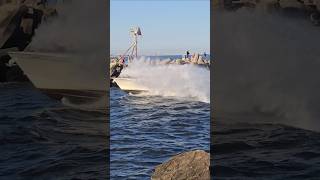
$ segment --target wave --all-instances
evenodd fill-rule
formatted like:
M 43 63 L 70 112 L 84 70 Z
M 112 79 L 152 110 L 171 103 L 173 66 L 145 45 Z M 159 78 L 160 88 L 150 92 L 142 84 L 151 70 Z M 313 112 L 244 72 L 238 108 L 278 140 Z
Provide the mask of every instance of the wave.
M 150 95 L 165 96 L 174 97 L 189 98 L 193 100 L 209 103 L 210 101 L 210 72 L 208 69 L 195 65 L 177 65 L 175 64 L 165 65 L 162 63 L 170 60 L 168 59 L 162 60 L 158 59 L 156 60 L 152 60 L 149 58 L 142 57 L 131 62 L 128 67 L 123 70 L 121 76 L 126 77 L 131 77 L 136 78 L 139 83 L 150 90 L 143 95 Z
M 79 104 L 72 101 L 66 97 L 63 97 L 61 100 L 62 104 L 64 104 L 66 106 L 77 109 L 86 110 L 94 110 L 92 111 L 98 110 L 98 111 L 102 110 L 106 110 L 107 108 L 107 95 L 106 95 L 99 98 L 98 98 L 94 101 Z

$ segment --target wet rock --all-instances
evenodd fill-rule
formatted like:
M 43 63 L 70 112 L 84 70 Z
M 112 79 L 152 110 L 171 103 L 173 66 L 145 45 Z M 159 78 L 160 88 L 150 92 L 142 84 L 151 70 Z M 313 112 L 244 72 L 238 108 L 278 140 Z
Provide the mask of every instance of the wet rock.
M 151 178 L 153 180 L 168 180 L 172 179 L 177 180 L 210 180 L 210 173 L 209 169 L 210 161 L 210 155 L 204 151 L 202 150 L 197 150 L 193 151 L 187 152 L 180 154 L 179 154 L 173 157 L 168 161 L 156 167 L 154 173 Z

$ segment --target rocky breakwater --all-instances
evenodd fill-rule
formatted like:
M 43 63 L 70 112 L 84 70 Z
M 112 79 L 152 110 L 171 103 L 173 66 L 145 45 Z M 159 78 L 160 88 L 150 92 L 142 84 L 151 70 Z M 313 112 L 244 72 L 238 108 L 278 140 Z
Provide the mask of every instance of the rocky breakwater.
M 195 151 L 191 151 L 179 154 L 173 157 L 166 162 L 156 167 L 153 174 L 151 178 L 153 180 L 166 180 L 170 179 L 179 180 L 210 180 L 210 172 L 209 168 L 210 164 L 210 154 L 202 150 L 193 150 Z

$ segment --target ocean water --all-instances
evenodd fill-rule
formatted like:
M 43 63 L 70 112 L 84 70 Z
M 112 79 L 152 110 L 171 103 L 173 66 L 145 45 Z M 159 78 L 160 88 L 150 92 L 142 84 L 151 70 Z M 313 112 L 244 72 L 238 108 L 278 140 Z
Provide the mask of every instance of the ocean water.
M 165 86 L 158 92 L 132 95 L 115 88 L 110 89 L 110 125 L 108 118 L 108 109 L 105 97 L 93 103 L 81 105 L 74 104 L 66 99 L 59 101 L 51 99 L 33 87 L 31 83 L 12 83 L 0 84 L 0 170 L 0 179 L 106 179 L 109 174 L 108 167 L 109 157 L 111 162 L 110 171 L 111 179 L 150 179 L 153 169 L 176 154 L 195 149 L 202 149 L 209 152 L 210 144 L 210 105 L 208 101 L 209 97 L 209 71 L 204 69 L 185 65 L 187 66 L 175 66 L 168 68 L 150 68 L 154 75 L 161 75 L 162 79 L 158 78 Z M 145 75 L 150 75 L 149 66 L 144 66 L 145 70 L 139 66 L 139 71 Z M 109 125 L 111 129 L 110 134 L 110 152 L 108 148 L 109 137 L 107 130 Z M 149 81 L 142 81 L 145 85 L 152 86 Z M 130 71 L 138 74 L 133 67 Z M 166 93 L 166 89 L 174 94 Z M 180 89 L 181 84 L 185 85 Z M 168 73 L 169 71 L 177 74 Z
M 125 69 L 120 76 L 128 76 L 135 79 L 140 84 L 149 89 L 146 93 L 132 94 L 124 92 L 118 88 L 111 88 L 110 93 L 110 173 L 112 179 L 150 179 L 155 167 L 168 160 L 173 156 L 183 152 L 197 149 L 201 149 L 209 152 L 210 144 L 210 76 L 210 70 L 192 65 L 153 65 L 153 62 L 176 57 L 164 56 L 158 57 L 142 57 L 136 60 Z
M 185 98 L 168 97 L 149 95 L 134 95 L 126 93 L 116 88 L 111 88 L 110 95 L 110 128 L 111 132 L 110 143 L 110 171 L 111 179 L 150 179 L 154 168 L 158 165 L 166 161 L 174 155 L 187 151 L 197 149 L 201 149 L 209 152 L 210 140 L 210 104 L 205 102 L 195 101 Z
M 212 131 L 213 142 L 211 146 L 213 154 L 213 176 L 217 179 L 265 179 L 272 180 L 289 179 L 293 180 L 308 179 L 319 179 L 320 175 L 320 133 L 284 125 L 271 123 L 234 123 L 226 122 L 222 120 L 217 120 L 214 124 Z
M 41 93 L 28 83 L 10 83 L 6 84 L 0 84 L 0 142 L 1 146 L 0 151 L 0 179 L 102 179 L 106 179 L 108 175 L 108 155 L 109 151 L 107 147 L 107 111 L 106 103 L 88 107 L 67 106 L 63 103 L 51 99 Z
M 213 175 L 218 179 L 266 179 L 271 180 L 290 179 L 320 179 L 319 106 L 319 46 L 315 46 L 320 40 L 319 27 L 313 26 L 310 22 L 300 18 L 293 18 L 285 17 L 275 13 L 267 13 L 242 9 L 231 13 L 217 12 L 215 22 L 215 41 L 215 54 L 216 60 L 214 86 L 215 100 L 214 104 L 216 115 L 212 132 L 213 143 L 211 146 L 213 154 Z

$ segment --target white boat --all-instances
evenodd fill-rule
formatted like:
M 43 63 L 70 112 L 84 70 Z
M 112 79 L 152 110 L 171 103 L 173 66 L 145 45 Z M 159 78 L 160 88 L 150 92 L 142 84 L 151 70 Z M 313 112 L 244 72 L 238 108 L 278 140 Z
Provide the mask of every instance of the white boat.
M 121 77 L 117 77 L 121 74 L 119 73 L 118 75 L 114 77 L 110 77 L 111 79 L 111 86 L 116 86 L 120 88 L 122 90 L 128 92 L 134 93 L 138 93 L 144 91 L 148 91 L 148 88 L 145 87 L 138 82 L 137 79 L 131 77 L 129 78 Z M 121 57 L 126 57 L 127 55 L 127 53 L 129 53 L 128 58 L 129 61 L 132 61 L 133 59 L 138 57 L 138 37 L 142 35 L 140 27 L 130 28 L 130 32 L 132 39 L 132 43 L 130 47 L 127 50 Z
M 136 93 L 147 91 L 150 90 L 146 87 L 145 87 L 139 83 L 136 79 L 132 78 L 114 78 L 113 80 L 114 84 L 115 82 L 120 89 L 127 92 Z
M 107 82 L 105 74 L 101 71 L 101 72 L 84 62 L 79 60 L 78 56 L 71 55 L 50 53 L 20 52 L 9 52 L 9 54 L 12 58 L 21 68 L 36 88 L 57 99 L 60 99 L 64 97 L 74 98 L 95 99 L 106 94 Z

